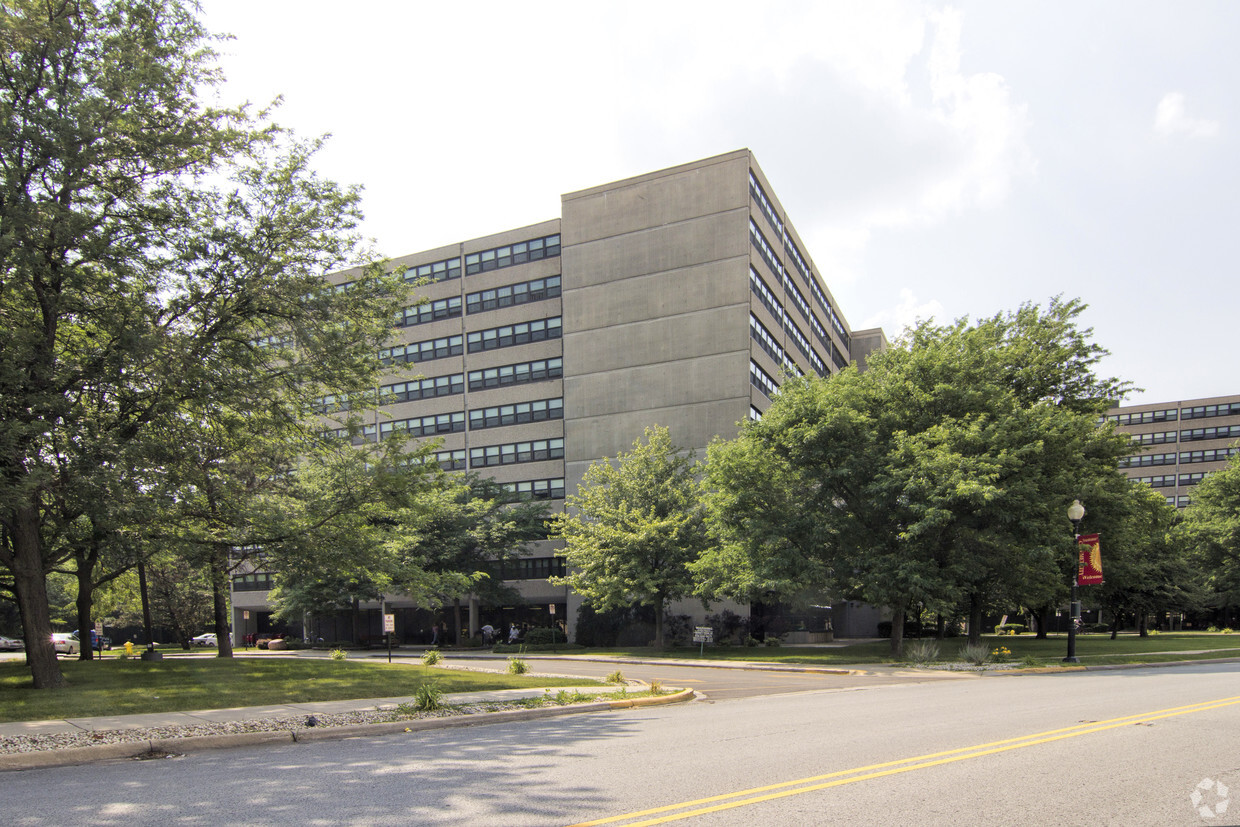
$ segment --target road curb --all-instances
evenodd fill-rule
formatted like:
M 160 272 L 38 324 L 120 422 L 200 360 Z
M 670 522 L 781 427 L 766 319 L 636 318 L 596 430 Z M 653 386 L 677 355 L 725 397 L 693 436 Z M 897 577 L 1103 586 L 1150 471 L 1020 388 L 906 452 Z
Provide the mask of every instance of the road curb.
M 600 701 L 562 706 L 508 710 L 402 721 L 290 730 L 280 730 L 130 741 L 118 743 L 0 755 L 0 771 L 13 771 L 70 766 L 119 759 L 135 759 L 147 755 L 174 755 L 216 749 L 335 740 L 524 721 L 683 701 L 693 698 L 693 690 L 687 689 L 671 695 L 620 701 Z

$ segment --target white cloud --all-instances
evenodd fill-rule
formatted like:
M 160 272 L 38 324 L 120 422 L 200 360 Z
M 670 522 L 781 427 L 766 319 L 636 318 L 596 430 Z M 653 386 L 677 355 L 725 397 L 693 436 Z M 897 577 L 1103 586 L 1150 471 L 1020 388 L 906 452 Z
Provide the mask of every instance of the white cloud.
M 1156 108 L 1154 126 L 1156 132 L 1164 136 L 1172 136 L 1180 134 L 1195 138 L 1214 138 L 1220 133 L 1220 123 L 1213 120 L 1191 117 L 1186 111 L 1184 94 L 1179 92 L 1168 92 L 1159 102 Z
M 900 292 L 900 301 L 898 305 L 888 307 L 854 325 L 854 329 L 866 329 L 874 327 L 882 327 L 889 337 L 894 339 L 900 336 L 906 328 L 915 327 L 919 322 L 934 319 L 940 322 L 947 321 L 943 318 L 945 311 L 940 301 L 936 299 L 921 300 L 916 297 L 911 289 L 903 288 Z

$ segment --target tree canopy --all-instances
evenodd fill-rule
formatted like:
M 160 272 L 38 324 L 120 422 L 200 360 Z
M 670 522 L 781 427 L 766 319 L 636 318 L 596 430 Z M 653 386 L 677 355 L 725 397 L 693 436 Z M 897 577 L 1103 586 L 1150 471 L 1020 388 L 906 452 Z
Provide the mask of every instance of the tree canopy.
M 663 615 L 666 602 L 690 594 L 694 583 L 690 567 L 709 543 L 700 502 L 701 490 L 692 456 L 674 446 L 666 427 L 655 426 L 645 429 L 644 438 L 634 441 L 632 450 L 620 453 L 615 460 L 604 459 L 588 467 L 576 494 L 568 496 L 565 511 L 553 521 L 552 536 L 564 540 L 568 574 L 552 581 L 570 586 L 600 610 L 635 604 L 655 608 L 655 646 L 663 647 Z

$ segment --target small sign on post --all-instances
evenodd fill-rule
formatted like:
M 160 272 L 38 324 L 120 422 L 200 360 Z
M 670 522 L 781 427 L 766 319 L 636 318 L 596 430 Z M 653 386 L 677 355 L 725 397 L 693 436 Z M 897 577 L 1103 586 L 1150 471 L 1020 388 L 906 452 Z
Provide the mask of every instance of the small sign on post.
M 388 663 L 391 664 L 392 638 L 395 631 L 395 617 L 394 613 L 383 613 L 383 623 L 385 635 L 388 645 Z
M 714 643 L 713 627 L 709 626 L 696 626 L 694 629 L 693 640 L 700 643 L 700 656 L 704 656 L 704 645 L 708 642 Z

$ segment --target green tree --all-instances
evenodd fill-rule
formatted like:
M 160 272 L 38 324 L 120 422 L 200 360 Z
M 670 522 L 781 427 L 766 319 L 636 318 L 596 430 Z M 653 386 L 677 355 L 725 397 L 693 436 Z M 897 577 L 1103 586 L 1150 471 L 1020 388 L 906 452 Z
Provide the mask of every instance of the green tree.
M 1213 600 L 1222 607 L 1234 606 L 1240 599 L 1240 456 L 1233 456 L 1225 468 L 1208 474 L 1194 489 L 1190 505 L 1183 511 L 1183 521 L 1175 534 L 1175 541 L 1186 548 L 1194 565 L 1204 576 Z
M 1100 414 L 1126 387 L 1117 380 L 1096 378 L 1091 369 L 1105 353 L 1074 323 L 1084 306 L 1054 299 L 1045 311 L 1031 305 L 975 323 L 921 324 L 886 352 L 872 356 L 864 373 L 851 368 L 826 379 L 804 378 L 787 382 L 761 420 L 745 424 L 737 441 L 712 445 L 708 459 L 712 522 L 725 554 L 702 561 L 705 588 L 746 597 L 747 586 L 805 583 L 807 577 L 844 594 L 893 610 L 893 651 L 900 652 L 904 613 L 915 606 L 947 615 L 963 604 L 969 609 L 977 635 L 982 607 L 995 602 L 1041 599 L 1058 589 L 1071 552 L 1063 534 L 1060 507 L 1118 474 L 1115 460 L 1128 449 L 1125 441 L 1097 425 Z M 769 478 L 781 491 L 755 491 L 755 482 Z
M 700 486 L 692 456 L 673 446 L 668 429 L 656 425 L 645 430 L 644 439 L 634 441 L 632 451 L 620 453 L 614 462 L 605 458 L 587 469 L 577 493 L 568 497 L 565 511 L 552 522 L 552 536 L 564 539 L 568 575 L 551 579 L 553 583 L 569 585 L 600 610 L 635 604 L 655 609 L 655 646 L 664 646 L 663 616 L 666 603 L 690 593 L 694 585 L 690 566 L 709 545 Z
M 159 423 L 165 435 L 209 422 L 218 411 L 242 420 L 249 411 L 267 423 L 298 421 L 307 397 L 369 387 L 378 343 L 385 338 L 396 292 L 376 267 L 361 273 L 347 292 L 327 288 L 320 275 L 357 260 L 358 193 L 315 178 L 307 165 L 315 146 L 290 143 L 244 109 L 220 109 L 202 104 L 220 81 L 208 37 L 188 3 L 175 0 L 119 0 L 107 3 L 11 0 L 0 7 L 0 512 L 0 563 L 11 576 L 28 644 L 27 657 L 36 688 L 51 688 L 64 682 L 51 647 L 45 577 L 72 553 L 65 529 L 89 510 L 75 492 L 108 487 L 84 482 L 125 467 L 124 448 Z M 227 188 L 206 183 L 228 179 Z

